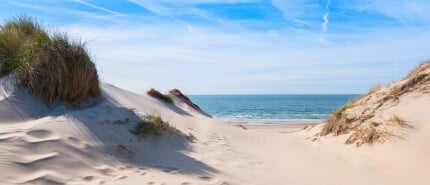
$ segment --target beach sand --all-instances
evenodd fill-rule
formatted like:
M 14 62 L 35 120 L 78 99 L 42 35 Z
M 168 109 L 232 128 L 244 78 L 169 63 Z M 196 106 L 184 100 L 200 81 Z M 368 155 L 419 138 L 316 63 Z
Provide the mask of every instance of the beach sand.
M 308 124 L 282 125 L 242 125 L 228 123 L 205 116 L 177 98 L 174 106 L 147 96 L 130 92 L 108 84 L 102 85 L 103 97 L 101 101 L 79 110 L 68 110 L 64 106 L 48 107 L 35 100 L 23 90 L 12 87 L 8 78 L 1 78 L 0 83 L 0 150 L 0 184 L 79 184 L 94 185 L 189 184 L 214 184 L 223 185 L 232 184 L 255 185 L 356 185 L 379 185 L 383 184 L 398 185 L 425 185 L 430 184 L 428 176 L 430 169 L 430 128 L 428 122 L 428 106 L 415 109 L 413 104 L 430 105 L 430 99 L 425 97 L 412 97 L 404 102 L 405 117 L 415 129 L 382 144 L 358 147 L 344 144 L 347 135 L 336 137 L 323 137 L 313 141 L 313 137 L 320 129 L 320 125 L 313 125 L 304 129 Z M 138 117 L 152 114 L 159 115 L 185 135 L 194 135 L 194 140 L 176 134 L 139 138 L 129 132 Z

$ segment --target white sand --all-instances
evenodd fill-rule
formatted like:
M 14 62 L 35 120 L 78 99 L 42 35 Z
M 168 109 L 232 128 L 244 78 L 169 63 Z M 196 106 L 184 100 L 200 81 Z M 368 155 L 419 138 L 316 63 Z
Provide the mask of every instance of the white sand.
M 70 111 L 62 106 L 47 107 L 35 100 L 21 89 L 14 89 L 9 78 L 2 78 L 0 82 L 0 184 L 90 184 L 124 185 L 145 184 L 220 184 L 298 185 L 325 184 L 329 185 L 362 184 L 426 185 L 430 184 L 430 104 L 429 96 L 416 96 L 412 94 L 403 98 L 398 106 L 389 110 L 403 116 L 413 128 L 403 131 L 401 137 L 395 137 L 384 144 L 358 147 L 343 144 L 346 136 L 321 138 L 314 142 L 308 139 L 318 131 L 318 125 L 311 129 L 294 132 L 290 129 L 281 127 L 253 128 L 244 129 L 202 115 L 176 98 L 176 106 L 165 104 L 145 95 L 140 95 L 105 84 L 103 88 L 103 98 L 101 102 L 80 110 Z M 175 135 L 168 135 L 139 139 L 129 132 L 133 124 L 123 125 L 113 123 L 117 120 L 128 118 L 133 121 L 137 117 L 150 114 L 159 114 L 173 126 L 186 134 L 191 133 L 197 138 L 193 143 Z M 122 151 L 120 145 L 127 146 Z

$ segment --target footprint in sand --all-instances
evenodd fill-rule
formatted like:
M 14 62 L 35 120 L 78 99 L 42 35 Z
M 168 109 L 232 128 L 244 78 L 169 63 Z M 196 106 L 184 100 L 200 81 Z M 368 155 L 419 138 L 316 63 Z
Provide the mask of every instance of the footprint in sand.
M 82 179 L 85 181 L 92 181 L 94 178 L 94 176 L 87 176 Z
M 75 137 L 67 137 L 68 140 L 74 143 L 79 144 L 82 142 L 77 138 Z
M 114 170 L 108 167 L 105 168 L 98 169 L 98 171 L 104 175 L 110 176 L 114 176 Z
M 133 168 L 132 166 L 128 165 L 124 166 L 123 166 L 119 168 L 118 167 L 119 171 L 129 170 Z
M 208 181 L 212 179 L 212 177 L 208 176 L 200 176 L 199 178 L 203 180 Z
M 27 132 L 27 135 L 40 139 L 46 138 L 52 135 L 52 132 L 47 130 L 34 130 Z
M 59 137 L 52 134 L 52 132 L 48 130 L 44 130 L 40 129 L 42 130 L 33 130 L 26 133 L 26 138 L 23 140 L 29 143 L 37 143 L 54 141 L 58 141 L 59 139 Z
M 118 180 L 122 180 L 127 178 L 127 176 L 122 176 L 117 179 Z

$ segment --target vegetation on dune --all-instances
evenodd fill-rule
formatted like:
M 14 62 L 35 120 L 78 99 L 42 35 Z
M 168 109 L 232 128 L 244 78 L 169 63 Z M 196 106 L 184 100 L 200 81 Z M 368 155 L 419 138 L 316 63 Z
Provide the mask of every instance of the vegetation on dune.
M 152 115 L 148 116 L 144 119 L 138 122 L 137 124 L 131 132 L 136 135 L 142 137 L 150 135 L 161 135 L 165 132 L 174 130 L 175 129 L 171 127 L 168 122 L 164 121 L 160 116 L 155 116 Z
M 332 113 L 332 114 L 327 120 L 322 129 L 320 133 L 320 135 L 324 136 L 329 134 L 333 134 L 336 136 L 344 134 L 349 130 L 352 125 L 350 124 L 356 119 L 348 117 L 346 111 L 351 108 L 355 106 L 355 104 L 358 99 L 353 99 L 343 106 Z
M 48 34 L 47 30 L 43 29 L 39 21 L 27 16 L 19 16 L 7 22 L 0 27 L 0 77 L 7 75 L 13 72 L 16 73 L 17 83 L 27 89 L 30 93 L 39 98 L 46 103 L 52 103 L 58 101 L 62 101 L 69 107 L 74 108 L 79 106 L 90 99 L 99 97 L 101 93 L 97 71 L 95 66 L 85 48 L 85 44 L 79 41 L 73 40 L 63 33 L 58 33 Z
M 405 78 L 400 82 L 394 83 L 386 86 L 378 85 L 370 89 L 368 93 L 351 101 L 332 113 L 332 114 L 324 123 L 321 130 L 318 134 L 318 136 L 325 136 L 330 134 L 336 136 L 344 134 L 351 133 L 345 143 L 348 144 L 356 143 L 357 146 L 367 143 L 371 144 L 375 142 L 383 142 L 387 138 L 393 135 L 394 128 L 407 127 L 405 120 L 396 115 L 389 118 L 382 116 L 384 111 L 383 107 L 387 108 L 397 105 L 402 95 L 412 92 L 419 93 L 430 93 L 430 61 L 423 63 L 416 68 Z
M 39 52 L 43 44 L 49 41 L 49 37 L 47 33 L 40 26 L 39 22 L 29 17 L 21 16 L 6 23 L 0 27 L 0 75 L 2 76 L 6 75 L 19 68 L 31 58 L 32 58 L 35 53 Z
M 152 97 L 156 98 L 170 104 L 174 104 L 174 100 L 168 95 L 162 94 L 158 91 L 152 88 L 148 91 L 147 90 L 147 94 Z
M 404 126 L 406 125 L 406 121 L 402 118 L 397 115 L 393 115 L 393 117 L 391 119 L 392 122 L 399 125 L 403 127 Z
M 179 90 L 175 88 L 169 91 L 169 92 L 174 95 L 178 97 L 183 99 L 185 102 L 186 103 L 190 106 L 194 108 L 195 110 L 202 111 L 202 109 L 197 105 L 193 103 L 189 97 L 185 95 Z
M 185 103 L 194 109 L 205 115 L 209 117 L 211 117 L 211 116 L 202 110 L 197 104 L 193 103 L 189 97 L 185 95 L 179 90 L 175 88 L 171 90 L 170 89 L 169 93 L 184 101 Z
M 360 128 L 354 131 L 351 135 L 345 142 L 345 144 L 351 144 L 355 143 L 357 145 L 355 146 L 360 146 L 363 144 L 370 144 L 374 143 L 378 141 L 382 141 L 385 138 L 390 135 L 388 132 L 384 132 L 380 131 L 373 127 L 370 127 L 366 128 Z

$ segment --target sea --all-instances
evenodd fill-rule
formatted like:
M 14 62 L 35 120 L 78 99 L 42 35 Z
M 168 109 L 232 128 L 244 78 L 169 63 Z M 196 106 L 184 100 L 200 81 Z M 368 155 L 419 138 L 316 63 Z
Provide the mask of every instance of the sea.
M 189 96 L 191 100 L 201 107 L 204 111 L 216 118 L 231 122 L 245 122 L 253 124 L 281 124 L 304 123 L 315 123 L 320 122 L 325 119 L 335 110 L 352 99 L 360 95 L 343 94 L 341 95 L 336 95 L 193 95 Z

